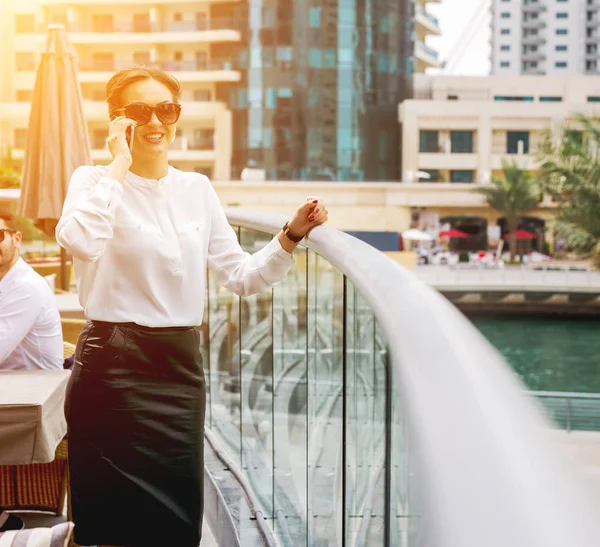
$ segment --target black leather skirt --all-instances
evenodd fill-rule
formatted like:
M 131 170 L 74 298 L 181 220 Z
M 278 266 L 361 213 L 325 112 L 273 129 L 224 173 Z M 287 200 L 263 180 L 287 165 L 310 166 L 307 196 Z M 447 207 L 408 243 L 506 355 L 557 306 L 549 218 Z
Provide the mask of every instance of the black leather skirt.
M 205 410 L 205 385 L 197 331 L 194 327 L 150 328 L 131 324 L 88 321 L 81 332 L 77 345 L 74 367 L 68 387 L 65 410 L 68 427 L 69 460 L 75 540 L 80 545 L 110 545 L 130 547 L 198 547 L 201 536 L 203 505 L 203 441 Z

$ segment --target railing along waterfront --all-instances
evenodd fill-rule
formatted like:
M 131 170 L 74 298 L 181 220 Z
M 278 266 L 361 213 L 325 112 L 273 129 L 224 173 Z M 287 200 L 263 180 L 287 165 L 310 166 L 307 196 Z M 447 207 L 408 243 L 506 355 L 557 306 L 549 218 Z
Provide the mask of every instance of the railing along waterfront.
M 278 544 L 285 546 L 513 547 L 596 546 L 600 530 L 595 510 L 581 482 L 555 452 L 544 431 L 551 426 L 501 356 L 452 305 L 410 273 L 364 243 L 328 227 L 319 227 L 294 251 L 295 265 L 288 277 L 266 293 L 242 299 L 217 285 L 211 271 L 208 275 L 205 321 L 201 335 L 207 385 L 207 439 L 217 440 L 251 494 L 256 518 L 267 524 Z M 286 220 L 281 216 L 230 209 L 226 212 L 243 248 L 251 253 L 263 246 Z M 244 537 L 244 523 L 240 516 L 238 534 Z
M 547 392 L 545 391 L 532 391 L 529 395 L 536 397 L 542 404 L 549 418 L 554 422 L 557 427 L 570 431 L 600 431 L 600 394 L 596 393 Z

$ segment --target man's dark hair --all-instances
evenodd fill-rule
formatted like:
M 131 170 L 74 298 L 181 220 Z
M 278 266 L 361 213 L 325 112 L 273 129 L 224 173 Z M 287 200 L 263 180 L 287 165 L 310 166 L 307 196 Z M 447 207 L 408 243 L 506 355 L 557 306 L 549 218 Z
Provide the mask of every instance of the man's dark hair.
M 9 230 L 16 230 L 16 225 L 14 215 L 5 209 L 0 209 L 0 219 Z

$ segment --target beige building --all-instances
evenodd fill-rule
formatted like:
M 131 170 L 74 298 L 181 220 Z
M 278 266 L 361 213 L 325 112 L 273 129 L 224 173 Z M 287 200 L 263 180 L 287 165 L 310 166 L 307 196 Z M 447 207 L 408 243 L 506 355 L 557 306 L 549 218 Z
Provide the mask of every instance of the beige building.
M 175 167 L 202 172 L 217 180 L 230 179 L 232 144 L 232 114 L 217 93 L 217 85 L 240 80 L 240 73 L 233 69 L 231 59 L 217 52 L 235 48 L 242 38 L 232 17 L 218 14 L 228 12 L 218 8 L 226 4 L 213 1 L 200 2 L 160 0 L 149 4 L 140 0 L 129 0 L 124 2 L 99 0 L 10 0 L 4 2 L 0 30 L 0 146 L 13 146 L 15 159 L 22 158 L 36 68 L 44 43 L 47 24 L 63 24 L 75 51 L 94 160 L 105 164 L 110 158 L 105 142 L 108 120 L 104 91 L 105 83 L 116 70 L 139 64 L 159 66 L 175 74 L 182 84 L 181 100 L 183 109 L 176 139 L 172 146 L 171 159 Z
M 399 107 L 399 120 L 402 125 L 402 170 L 404 182 L 486 183 L 492 177 L 500 174 L 503 159 L 516 160 L 522 168 L 535 171 L 539 167 L 535 153 L 542 134 L 548 128 L 558 129 L 572 122 L 576 114 L 597 115 L 600 108 L 600 76 L 545 77 L 533 76 L 469 77 L 416 75 L 414 79 L 415 89 L 414 99 L 404 101 Z
M 426 4 L 433 2 L 438 3 L 442 0 L 418 0 L 415 5 L 415 72 L 420 73 L 424 73 L 427 68 L 439 68 L 441 65 L 437 51 L 427 44 L 427 36 L 439 36 L 441 33 L 438 19 L 434 16 L 426 9 Z

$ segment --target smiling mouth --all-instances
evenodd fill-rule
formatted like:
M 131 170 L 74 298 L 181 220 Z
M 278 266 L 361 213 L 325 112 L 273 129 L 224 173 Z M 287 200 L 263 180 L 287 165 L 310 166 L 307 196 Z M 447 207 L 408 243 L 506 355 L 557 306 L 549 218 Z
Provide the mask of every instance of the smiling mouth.
M 155 144 L 162 142 L 164 138 L 164 134 L 162 133 L 149 133 L 145 135 L 144 134 L 144 139 L 148 142 Z

